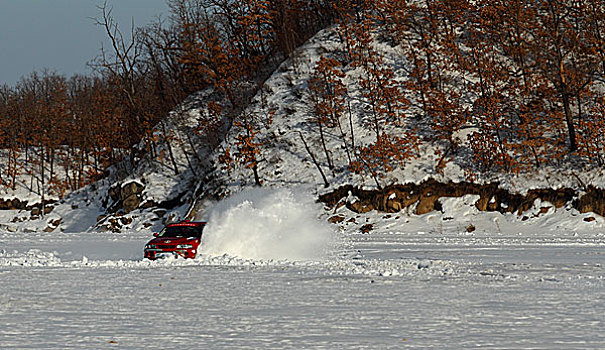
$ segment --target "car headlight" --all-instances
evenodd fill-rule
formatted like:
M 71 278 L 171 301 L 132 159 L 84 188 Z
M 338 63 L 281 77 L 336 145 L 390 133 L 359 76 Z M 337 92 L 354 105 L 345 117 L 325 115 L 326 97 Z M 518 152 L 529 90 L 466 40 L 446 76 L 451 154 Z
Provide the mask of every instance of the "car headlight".
M 181 245 L 177 245 L 177 249 L 189 249 L 193 248 L 193 246 L 189 244 L 179 244 Z
M 156 245 L 147 245 L 146 244 L 145 249 L 155 249 L 156 247 Z

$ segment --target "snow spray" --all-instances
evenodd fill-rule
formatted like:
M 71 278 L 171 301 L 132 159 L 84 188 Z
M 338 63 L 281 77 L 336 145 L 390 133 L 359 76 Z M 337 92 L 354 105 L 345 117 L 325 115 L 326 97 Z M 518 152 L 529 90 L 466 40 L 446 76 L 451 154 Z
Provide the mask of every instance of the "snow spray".
M 218 203 L 207 215 L 208 224 L 204 230 L 200 253 L 215 256 L 226 254 L 248 259 L 299 260 L 316 260 L 326 258 L 336 239 L 336 234 L 327 222 L 320 221 L 317 217 L 321 210 L 321 205 L 315 202 L 311 195 L 289 189 L 251 189 L 232 196 Z

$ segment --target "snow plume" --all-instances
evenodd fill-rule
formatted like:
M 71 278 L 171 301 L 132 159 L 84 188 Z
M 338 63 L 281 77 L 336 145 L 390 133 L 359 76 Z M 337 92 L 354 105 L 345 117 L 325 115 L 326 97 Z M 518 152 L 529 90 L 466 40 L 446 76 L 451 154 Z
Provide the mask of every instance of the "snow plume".
M 321 208 L 309 194 L 288 189 L 251 189 L 235 195 L 220 202 L 209 213 L 207 226 L 203 234 L 201 253 L 205 255 L 221 255 L 226 254 L 243 258 L 258 259 L 301 260 L 313 260 L 325 258 L 334 244 L 336 236 L 328 223 L 320 221 L 317 216 Z

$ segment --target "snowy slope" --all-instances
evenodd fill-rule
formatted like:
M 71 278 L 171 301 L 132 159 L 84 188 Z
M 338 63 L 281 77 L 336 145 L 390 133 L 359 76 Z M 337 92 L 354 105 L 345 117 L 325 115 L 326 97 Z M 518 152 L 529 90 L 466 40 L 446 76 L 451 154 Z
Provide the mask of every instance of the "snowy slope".
M 232 194 L 254 186 L 251 169 L 239 166 L 226 170 L 219 161 L 219 152 L 214 153 L 205 146 L 205 137 L 196 130 L 199 117 L 207 113 L 206 102 L 213 101 L 226 105 L 212 90 L 196 93 L 181 104 L 156 130 L 154 155 L 138 160 L 135 169 L 126 162 L 110 169 L 110 176 L 73 194 L 56 205 L 55 217 L 31 223 L 27 221 L 32 230 L 49 228 L 49 221 L 65 217 L 59 230 L 78 231 L 92 229 L 100 215 L 112 214 L 112 206 L 116 202 L 108 197 L 110 189 L 134 181 L 143 187 L 140 197 L 141 205 L 152 207 L 163 206 L 176 211 L 174 216 L 185 216 L 194 204 L 198 211 L 211 205 L 206 198 Z M 321 194 L 347 184 L 371 189 L 377 187 L 374 181 L 367 173 L 355 174 L 348 169 L 349 162 L 339 133 L 333 129 L 327 129 L 326 142 L 335 166 L 334 171 L 329 170 L 320 142 L 317 129 L 310 120 L 312 113 L 312 105 L 308 82 L 321 55 L 342 59 L 343 46 L 334 27 L 323 30 L 298 49 L 294 57 L 284 62 L 265 83 L 249 107 L 247 113 L 259 115 L 275 112 L 272 124 L 260 130 L 259 141 L 266 143 L 261 150 L 259 169 L 261 179 L 266 187 L 283 187 L 302 186 L 310 193 Z M 458 136 L 462 142 L 459 157 L 450 163 L 440 172 L 436 170 L 438 145 L 423 141 L 416 153 L 415 158 L 379 179 L 381 185 L 415 183 L 431 179 L 443 182 L 468 180 L 462 167 L 467 167 L 469 159 L 465 144 L 467 130 L 463 130 Z M 473 180 L 479 183 L 499 183 L 502 188 L 521 193 L 536 188 L 579 188 L 591 184 L 602 188 L 605 184 L 605 174 L 602 169 L 561 169 L 543 168 L 534 173 L 517 175 L 483 174 Z M 342 70 L 347 74 L 343 80 L 347 89 L 347 104 L 351 107 L 343 118 L 343 128 L 348 137 L 353 134 L 355 145 L 365 145 L 374 141 L 375 137 L 367 127 L 368 105 L 363 97 L 357 82 L 361 69 L 348 64 Z M 373 46 L 384 58 L 385 64 L 393 69 L 396 80 L 405 78 L 405 61 L 398 48 L 376 40 Z M 157 227 L 150 210 L 140 210 L 128 216 L 136 222 L 124 229 L 134 228 L 137 223 Z M 322 179 L 300 137 L 301 133 L 326 174 L 330 187 L 324 188 Z M 233 145 L 236 135 L 233 129 L 217 149 L 221 151 Z M 16 192 L 3 194 L 4 198 L 14 197 L 35 200 L 35 195 Z M 408 128 L 418 121 L 414 117 L 414 109 L 407 112 Z M 8 225 L 15 217 L 5 213 L 3 223 Z
M 248 110 L 250 114 L 263 115 L 275 110 L 272 124 L 260 132 L 259 140 L 268 144 L 261 151 L 260 176 L 267 186 L 290 186 L 294 184 L 308 184 L 313 191 L 326 192 L 345 184 L 349 184 L 370 189 L 376 187 L 374 180 L 367 174 L 355 174 L 348 170 L 348 161 L 339 132 L 335 129 L 328 129 L 326 137 L 327 147 L 335 165 L 335 171 L 330 173 L 321 145 L 317 129 L 309 120 L 312 116 L 312 104 L 308 82 L 321 56 L 343 60 L 344 45 L 339 40 L 335 27 L 320 32 L 297 50 L 295 57 L 284 62 L 265 83 L 263 91 L 256 96 Z M 455 135 L 461 143 L 458 156 L 439 173 L 436 168 L 439 157 L 435 154 L 437 150 L 443 151 L 440 145 L 430 142 L 422 142 L 415 154 L 415 158 L 390 172 L 380 180 L 382 186 L 407 183 L 420 183 L 428 179 L 434 179 L 441 182 L 469 180 L 463 169 L 471 167 L 467 136 L 473 128 L 465 128 Z M 605 174 L 601 168 L 581 169 L 570 163 L 567 167 L 544 167 L 531 173 L 513 174 L 477 174 L 473 181 L 479 183 L 499 183 L 501 188 L 520 193 L 537 188 L 572 188 L 579 189 L 587 185 L 605 187 Z M 356 145 L 366 145 L 376 140 L 367 123 L 369 106 L 358 84 L 361 68 L 348 65 L 343 66 L 345 76 L 343 80 L 347 90 L 346 104 L 350 105 L 351 128 L 349 124 L 349 109 L 342 118 L 343 128 L 348 138 L 353 133 Z M 406 74 L 404 67 L 406 58 L 402 56 L 401 49 L 376 40 L 373 46 L 383 57 L 385 64 L 393 70 L 396 80 L 403 80 Z M 228 192 L 236 192 L 254 183 L 251 170 L 241 167 L 228 171 L 217 169 L 218 175 L 229 187 Z M 328 177 L 330 188 L 323 190 L 323 180 L 300 139 L 301 132 Z M 411 108 L 406 111 L 407 124 L 402 128 L 415 127 L 419 120 L 413 116 L 418 112 Z M 224 147 L 233 143 L 235 135 L 233 131 Z M 213 163 L 219 164 L 217 156 Z

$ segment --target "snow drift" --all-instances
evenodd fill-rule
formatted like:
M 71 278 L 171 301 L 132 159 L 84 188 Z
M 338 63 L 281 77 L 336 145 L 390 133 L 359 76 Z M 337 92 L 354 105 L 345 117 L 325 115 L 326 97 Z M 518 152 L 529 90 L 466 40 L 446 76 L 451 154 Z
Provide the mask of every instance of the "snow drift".
M 318 220 L 317 214 L 321 205 L 316 203 L 312 197 L 299 190 L 281 189 L 253 189 L 235 195 L 218 203 L 207 216 L 208 224 L 203 235 L 201 253 L 205 255 L 221 255 L 226 254 L 243 258 L 258 259 L 312 260 L 324 259 L 335 242 L 335 234 L 329 224 Z

